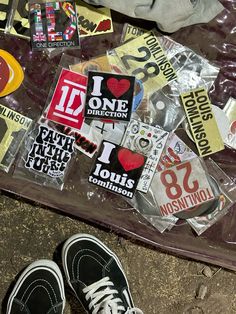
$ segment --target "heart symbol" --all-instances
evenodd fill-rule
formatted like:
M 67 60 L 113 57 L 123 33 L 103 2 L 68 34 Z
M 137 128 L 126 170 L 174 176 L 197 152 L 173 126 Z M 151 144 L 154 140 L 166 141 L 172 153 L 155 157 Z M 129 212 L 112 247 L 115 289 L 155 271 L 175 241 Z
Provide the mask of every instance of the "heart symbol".
M 139 168 L 144 165 L 145 161 L 145 158 L 141 154 L 135 153 L 125 148 L 123 148 L 119 150 L 118 155 L 118 159 L 124 170 L 128 172 L 128 171 Z
M 149 140 L 147 139 L 141 138 L 139 141 L 140 146 L 141 148 L 145 148 L 148 147 L 149 143 Z
M 117 98 L 118 98 L 128 91 L 131 85 L 129 80 L 125 79 L 123 79 L 119 80 L 115 78 L 111 78 L 107 80 L 107 86 L 111 93 Z

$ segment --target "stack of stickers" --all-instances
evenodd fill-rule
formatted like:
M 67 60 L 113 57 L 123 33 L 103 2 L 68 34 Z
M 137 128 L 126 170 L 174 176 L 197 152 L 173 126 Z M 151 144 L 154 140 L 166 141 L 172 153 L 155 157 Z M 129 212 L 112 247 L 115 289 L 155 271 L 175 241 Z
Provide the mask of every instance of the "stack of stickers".
M 220 181 L 229 179 L 224 173 L 218 170 L 216 175 L 213 160 L 207 168 L 202 158 L 211 155 L 224 149 L 224 138 L 222 138 L 222 126 L 216 117 L 208 95 L 208 90 L 218 73 L 218 69 L 189 49 L 154 31 L 146 31 L 126 24 L 123 34 L 121 45 L 105 54 L 90 60 L 65 65 L 64 60 L 60 65 L 44 111 L 40 119 L 31 129 L 21 150 L 21 157 L 16 168 L 16 173 L 24 174 L 24 178 L 46 186 L 63 189 L 74 156 L 81 154 L 92 159 L 91 169 L 86 179 L 91 188 L 104 190 L 123 197 L 142 213 L 144 217 L 161 231 L 171 228 L 179 219 L 188 221 L 199 235 L 226 213 L 233 200 L 229 191 L 221 186 Z M 78 24 L 82 28 L 81 32 L 82 36 L 95 35 L 104 32 L 112 31 L 111 20 L 105 17 L 107 13 L 106 9 L 93 10 L 93 14 L 82 14 L 82 7 L 78 6 L 78 16 L 75 3 L 70 1 L 40 3 L 30 2 L 31 41 L 33 49 L 72 48 L 79 46 Z M 5 144 L 15 138 L 19 131 L 26 132 L 30 125 L 30 120 L 2 107 L 0 114 L 10 120 L 5 128 L 6 119 L 0 120 L 3 137 L 10 132 L 7 140 L 1 142 Z M 192 140 L 181 138 L 177 135 L 182 126 Z M 98 19 L 97 12 L 102 19 L 99 23 L 88 19 Z M 86 11 L 90 7 L 85 5 Z M 22 126 L 18 129 L 20 121 Z

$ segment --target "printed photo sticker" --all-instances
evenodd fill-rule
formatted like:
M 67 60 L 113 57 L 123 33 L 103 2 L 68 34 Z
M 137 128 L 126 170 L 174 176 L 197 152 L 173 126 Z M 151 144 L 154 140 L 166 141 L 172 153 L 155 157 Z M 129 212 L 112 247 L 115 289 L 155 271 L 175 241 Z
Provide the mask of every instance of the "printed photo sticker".
M 114 49 L 115 52 L 121 61 L 128 74 L 133 75 L 143 83 L 146 95 L 149 93 L 152 93 L 162 88 L 174 80 L 177 79 L 177 75 L 171 63 L 168 59 L 166 54 L 161 45 L 158 38 L 154 32 L 150 31 L 127 43 L 126 43 L 119 47 Z
M 70 48 L 79 47 L 79 42 L 78 24 L 77 17 L 76 6 L 74 1 L 55 1 L 57 2 L 35 3 L 30 3 L 30 17 L 31 39 L 33 49 L 60 48 Z
M 19 149 L 25 135 L 30 126 L 31 126 L 32 120 L 0 104 L 0 169 L 5 170 L 3 171 L 8 171 Z
M 131 76 L 113 74 L 111 73 L 93 72 L 89 72 L 88 79 L 87 93 L 86 100 L 84 117 L 91 119 L 103 119 L 119 121 L 129 121 L 132 113 L 133 102 L 135 82 L 135 77 Z
M 106 141 L 103 141 L 101 148 L 99 152 L 98 157 L 90 174 L 88 181 L 93 184 L 115 193 L 123 196 L 129 198 L 133 198 L 135 190 L 142 172 L 146 159 L 146 157 L 138 153 L 136 153 L 128 149 L 114 144 Z
M 103 7 L 94 7 L 84 2 L 79 0 L 77 3 L 78 21 L 80 32 L 80 36 L 83 37 L 99 35 L 103 34 L 112 33 L 113 31 L 113 25 L 111 15 L 111 10 L 107 8 Z
M 142 192 L 147 193 L 151 184 L 158 163 L 162 152 L 165 146 L 169 133 L 158 127 L 154 127 L 136 120 L 132 119 L 128 126 L 121 145 L 135 152 L 140 153 L 146 156 L 147 158 L 143 171 L 138 184 L 137 190 Z
M 71 127 L 76 129 L 80 129 L 82 127 L 84 120 L 83 114 L 85 98 L 86 95 L 87 77 L 77 73 L 71 71 L 66 69 L 62 69 L 60 76 L 51 101 L 49 107 L 47 114 L 47 119 L 51 120 L 60 124 Z
M 224 149 L 224 143 L 222 138 L 212 109 L 212 105 L 208 96 L 207 90 L 203 88 L 200 88 L 181 94 L 181 98 L 187 117 L 192 133 L 192 135 L 197 146 L 199 154 L 202 157 L 208 156 Z
M 169 216 L 188 209 L 213 200 L 215 196 L 210 185 L 205 172 L 199 159 L 195 158 L 186 162 L 181 163 L 173 167 L 157 173 L 155 175 L 153 181 L 156 187 L 156 197 L 158 204 L 160 208 L 160 212 L 162 216 Z
M 30 152 L 29 152 L 25 163 L 25 167 L 29 169 L 46 175 L 53 178 L 59 178 L 64 177 L 64 174 L 72 155 L 74 151 L 74 142 L 75 140 L 73 136 L 69 136 L 55 131 L 43 125 L 39 125 L 38 133 L 32 145 Z

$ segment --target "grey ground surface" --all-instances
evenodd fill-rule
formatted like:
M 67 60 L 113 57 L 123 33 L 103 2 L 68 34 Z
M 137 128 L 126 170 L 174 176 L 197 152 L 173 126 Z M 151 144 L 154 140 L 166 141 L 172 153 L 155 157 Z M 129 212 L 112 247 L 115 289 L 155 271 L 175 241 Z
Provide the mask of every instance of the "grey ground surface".
M 11 291 L 16 276 L 23 268 L 36 259 L 53 259 L 60 264 L 61 243 L 75 233 L 90 233 L 105 242 L 119 257 L 128 277 L 135 305 L 143 310 L 144 314 L 167 314 L 171 313 L 198 314 L 206 313 L 219 314 L 236 313 L 236 278 L 235 273 L 199 263 L 185 260 L 155 251 L 133 243 L 114 234 L 99 229 L 81 222 L 79 220 L 39 206 L 34 205 L 9 195 L 0 194 L 0 225 L 1 229 L 0 246 L 0 295 L 2 307 L 2 313 L 4 313 L 8 295 Z M 80 314 L 84 313 L 68 287 L 66 287 L 67 304 L 65 314 Z M 199 298 L 195 298 L 201 286 Z

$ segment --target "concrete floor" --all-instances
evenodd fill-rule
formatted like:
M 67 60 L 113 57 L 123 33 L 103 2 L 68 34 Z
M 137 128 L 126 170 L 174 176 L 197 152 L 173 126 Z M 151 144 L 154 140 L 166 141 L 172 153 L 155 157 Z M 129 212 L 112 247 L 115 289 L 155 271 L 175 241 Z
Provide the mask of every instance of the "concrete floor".
M 61 243 L 75 233 L 90 233 L 105 242 L 119 257 L 127 275 L 135 304 L 146 314 L 167 314 L 171 313 L 178 314 L 200 314 L 204 313 L 221 314 L 227 314 L 236 313 L 236 278 L 235 273 L 227 271 L 214 267 L 206 268 L 203 264 L 178 258 L 137 245 L 112 233 L 107 232 L 86 224 L 78 220 L 39 206 L 33 205 L 10 195 L 2 194 L 0 198 L 0 283 L 0 297 L 2 305 L 2 313 L 5 313 L 7 297 L 11 290 L 16 276 L 23 268 L 36 259 L 46 258 L 53 259 L 60 265 L 60 257 Z M 65 314 L 84 314 L 70 289 L 66 287 L 67 304 Z M 201 288 L 200 299 L 196 297 L 199 286 Z M 206 271 L 207 277 L 202 273 Z

